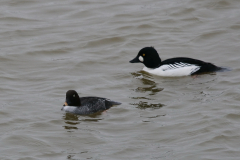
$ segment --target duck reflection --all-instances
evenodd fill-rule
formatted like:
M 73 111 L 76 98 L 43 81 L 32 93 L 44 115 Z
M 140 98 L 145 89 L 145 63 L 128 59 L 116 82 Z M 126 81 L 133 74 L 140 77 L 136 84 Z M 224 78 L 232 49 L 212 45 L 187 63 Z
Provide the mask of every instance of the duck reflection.
M 63 117 L 64 121 L 65 119 L 66 126 L 62 126 L 67 130 L 69 131 L 67 132 L 72 132 L 73 130 L 77 130 L 79 129 L 75 126 L 80 123 L 80 122 L 77 115 L 76 115 L 69 113 L 65 113 Z
M 99 113 L 97 113 L 89 115 L 84 115 L 84 116 L 72 114 L 73 113 L 65 113 L 63 116 L 63 118 L 66 124 L 66 126 L 63 126 L 64 128 L 70 132 L 74 130 L 78 130 L 78 129 L 77 125 L 81 123 L 82 122 L 86 121 L 97 122 L 103 119 L 97 117 L 101 117 L 99 116 L 105 113 L 103 112 Z
M 164 106 L 164 104 L 159 103 L 155 104 L 146 102 L 149 101 L 154 100 L 150 97 L 153 95 L 155 95 L 163 90 L 163 88 L 158 88 L 157 83 L 155 83 L 153 78 L 152 75 L 151 75 L 146 72 L 142 71 L 137 71 L 139 72 L 130 73 L 134 76 L 133 77 L 139 80 L 143 83 L 144 87 L 138 87 L 133 91 L 146 94 L 144 96 L 132 97 L 130 98 L 134 99 L 138 99 L 142 100 L 137 103 L 131 103 L 131 105 L 137 105 L 137 108 L 142 109 L 152 108 L 153 109 L 158 109 Z
M 150 103 L 149 105 L 148 102 L 139 101 L 141 102 L 137 103 L 130 104 L 132 105 L 136 105 L 137 107 L 135 108 L 144 109 L 150 108 L 153 109 L 158 109 L 164 106 L 165 105 L 160 103 L 154 104 Z
M 153 77 L 149 74 L 147 72 L 141 71 L 137 71 L 139 72 L 130 73 L 134 76 L 132 77 L 139 79 L 144 85 L 148 85 L 148 87 L 138 87 L 134 90 L 137 92 L 150 92 L 149 95 L 154 95 L 163 90 L 163 88 L 157 88 L 157 84 L 153 81 Z

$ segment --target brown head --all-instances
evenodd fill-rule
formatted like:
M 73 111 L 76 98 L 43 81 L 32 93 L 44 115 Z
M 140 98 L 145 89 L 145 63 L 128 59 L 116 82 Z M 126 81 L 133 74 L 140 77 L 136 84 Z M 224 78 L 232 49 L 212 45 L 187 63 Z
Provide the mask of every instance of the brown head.
M 66 92 L 66 98 L 65 102 L 63 106 L 81 106 L 81 103 L 80 98 L 78 94 L 75 90 L 70 90 Z

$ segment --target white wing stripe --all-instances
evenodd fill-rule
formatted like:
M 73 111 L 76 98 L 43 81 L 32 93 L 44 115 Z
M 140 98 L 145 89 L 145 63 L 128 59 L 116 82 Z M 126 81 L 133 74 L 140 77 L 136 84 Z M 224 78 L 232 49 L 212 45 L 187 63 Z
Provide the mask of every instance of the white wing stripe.
M 198 67 L 196 66 L 200 67 L 197 65 L 187 63 L 179 62 L 181 63 L 167 64 L 167 65 L 165 69 L 166 70 L 171 69 L 175 69 L 183 67 L 195 66 Z
M 178 68 L 183 67 L 178 63 L 177 63 L 174 65 Z

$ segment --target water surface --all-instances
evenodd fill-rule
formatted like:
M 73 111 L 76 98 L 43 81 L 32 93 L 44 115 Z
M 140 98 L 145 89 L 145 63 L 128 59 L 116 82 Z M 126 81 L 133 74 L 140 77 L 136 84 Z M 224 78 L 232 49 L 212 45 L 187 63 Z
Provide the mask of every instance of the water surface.
M 94 1 L 62 0 L 50 2 L 45 0 L 39 1 L 22 0 L 14 1 L 0 1 L 0 66 L 1 70 L 0 79 L 0 123 L 1 131 L 0 156 L 1 160 L 69 159 L 93 159 L 97 160 L 128 159 L 144 160 L 148 159 L 185 160 L 200 159 L 213 160 L 239 159 L 240 155 L 239 143 L 240 133 L 239 80 L 240 18 L 240 0 L 183 0 L 179 1 L 175 0 L 125 1 Z M 221 72 L 214 74 L 207 74 L 196 77 L 164 78 L 151 75 L 141 71 L 143 64 L 130 64 L 129 61 L 135 57 L 140 49 L 147 46 L 154 46 L 158 51 L 162 59 L 180 56 L 195 58 L 214 63 L 219 66 L 227 66 L 233 70 L 229 72 Z M 111 108 L 105 113 L 88 116 L 78 116 L 61 112 L 61 107 L 65 99 L 65 92 L 70 89 L 74 89 L 82 96 L 99 96 L 122 102 L 122 105 Z

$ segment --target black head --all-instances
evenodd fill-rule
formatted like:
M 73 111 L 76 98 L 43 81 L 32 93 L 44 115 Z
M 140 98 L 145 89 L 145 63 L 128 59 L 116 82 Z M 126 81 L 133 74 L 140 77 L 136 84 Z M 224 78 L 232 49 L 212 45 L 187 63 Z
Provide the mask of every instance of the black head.
M 78 94 L 75 90 L 70 90 L 66 92 L 66 100 L 63 106 L 81 106 L 81 102 Z
M 156 68 L 160 66 L 161 62 L 161 60 L 156 50 L 152 47 L 146 47 L 144 48 L 143 48 L 139 51 L 138 55 L 134 59 L 129 62 L 132 63 L 143 63 L 146 67 L 151 68 Z

